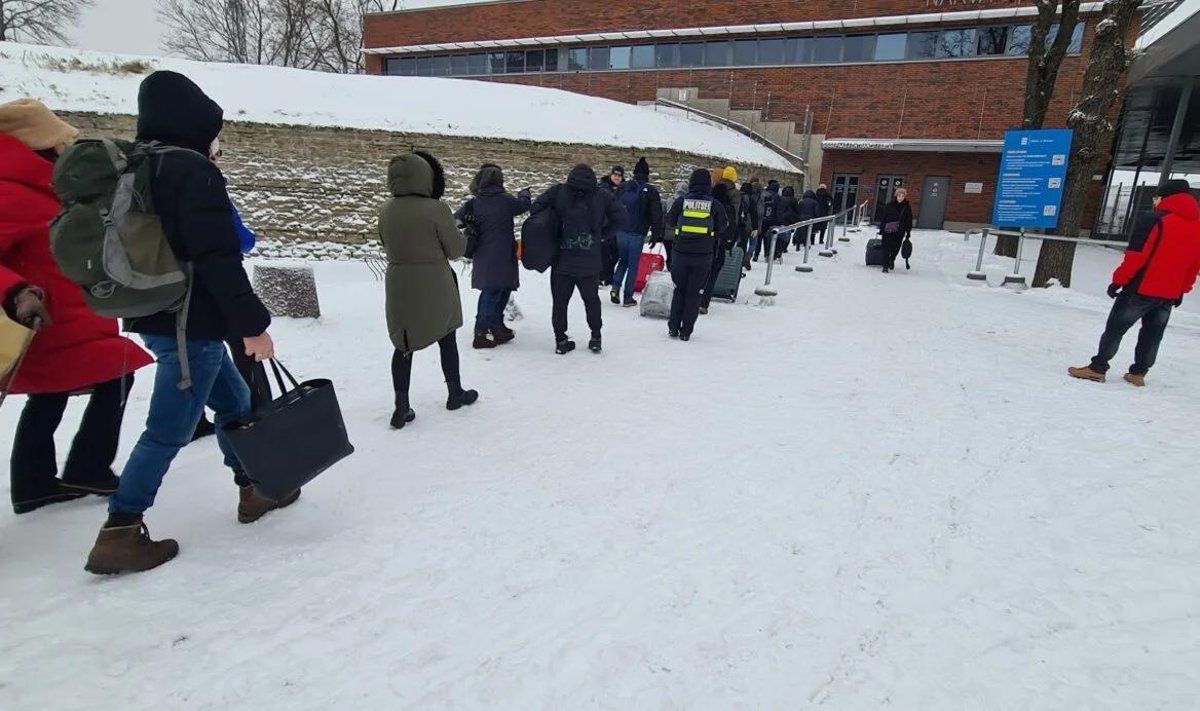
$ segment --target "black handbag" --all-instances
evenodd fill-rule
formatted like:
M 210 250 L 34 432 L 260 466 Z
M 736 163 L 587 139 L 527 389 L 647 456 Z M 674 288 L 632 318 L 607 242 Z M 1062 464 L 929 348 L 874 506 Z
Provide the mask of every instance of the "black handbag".
M 560 243 L 561 221 L 557 211 L 552 208 L 546 208 L 528 217 L 522 227 L 522 264 L 528 270 L 544 272 L 552 266 L 558 255 Z
M 247 476 L 264 496 L 274 499 L 282 499 L 311 481 L 331 466 L 353 453 L 333 384 L 328 379 L 315 379 L 299 383 L 278 361 L 271 359 L 270 364 L 281 394 L 278 398 L 259 406 L 246 419 L 225 426 L 226 435 Z M 291 384 L 290 390 L 284 382 L 284 375 Z
M 905 261 L 906 265 L 906 269 L 911 269 L 909 261 L 913 253 L 913 246 L 910 239 L 906 238 L 902 244 L 901 249 L 901 256 Z

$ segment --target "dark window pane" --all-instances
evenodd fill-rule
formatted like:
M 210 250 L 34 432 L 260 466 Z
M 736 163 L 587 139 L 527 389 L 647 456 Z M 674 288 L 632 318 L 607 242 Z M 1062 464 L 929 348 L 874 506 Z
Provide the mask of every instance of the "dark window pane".
M 468 56 L 469 75 L 483 75 L 487 73 L 487 54 L 472 54 Z
M 449 56 L 440 56 L 432 58 L 432 63 L 431 76 L 445 76 L 449 74 L 450 70 L 450 60 Z
M 940 33 L 936 32 L 915 32 L 909 33 L 906 56 L 911 59 L 922 59 L 933 58 L 936 54 L 939 42 Z
M 1007 56 L 1023 56 L 1027 55 L 1030 47 L 1032 26 L 1024 25 L 1010 28 L 1008 43 L 1005 52 Z
M 907 33 L 891 33 L 877 36 L 874 59 L 878 61 L 891 61 L 904 59 L 906 55 L 907 37 Z
M 825 63 L 836 63 L 841 61 L 842 55 L 843 38 L 839 36 L 834 37 L 819 37 L 815 38 L 813 57 L 813 62 L 818 64 Z
M 631 56 L 631 48 L 627 46 L 610 47 L 610 55 L 608 68 L 616 70 L 626 70 L 630 68 Z
M 1072 54 L 1077 54 L 1081 53 L 1083 44 L 1085 28 L 1082 19 L 1074 29 L 1071 42 L 1067 51 Z
M 703 66 L 704 54 L 704 43 L 685 43 L 680 45 L 680 60 L 679 65 L 683 67 L 698 67 Z
M 455 55 L 451 57 L 451 67 L 450 74 L 456 76 L 461 76 L 469 74 L 468 63 L 468 59 L 467 55 Z
M 873 35 L 859 35 L 857 36 L 847 36 L 844 41 L 843 57 L 843 61 L 848 62 L 861 62 L 873 60 L 876 37 Z
M 589 49 L 588 68 L 592 70 L 607 70 L 609 67 L 609 57 L 610 53 L 608 47 L 593 47 Z
M 786 40 L 779 38 L 761 39 L 758 44 L 758 63 L 762 65 L 779 65 L 785 63 Z
M 705 66 L 710 67 L 722 67 L 730 65 L 731 53 L 731 42 L 727 41 L 705 42 Z
M 415 58 L 409 57 L 395 58 L 387 60 L 386 73 L 391 75 L 404 76 L 413 76 L 416 72 L 416 62 Z
M 750 66 L 758 63 L 757 41 L 752 39 L 747 40 L 738 40 L 734 41 L 733 57 L 733 64 L 736 66 Z
M 812 58 L 814 42 L 812 38 L 791 38 L 786 41 L 785 46 L 785 62 L 791 64 L 808 64 L 812 62 Z
M 580 71 L 588 69 L 588 50 L 584 48 L 569 49 L 568 58 L 568 71 Z
M 977 51 L 979 56 L 988 56 L 1003 55 L 1005 52 L 1009 31 L 1009 27 L 985 27 L 978 30 L 978 36 Z
M 660 44 L 655 46 L 656 60 L 656 64 L 657 68 L 672 68 L 680 66 L 680 50 L 678 44 Z
M 961 29 L 946 30 L 941 33 L 937 56 L 955 58 L 975 56 L 977 41 L 975 28 Z
M 522 51 L 510 51 L 506 53 L 506 73 L 520 73 L 524 71 L 525 61 L 525 53 Z
M 525 52 L 525 72 L 539 72 L 543 71 L 546 51 L 544 50 L 530 50 Z
M 652 45 L 639 45 L 633 47 L 631 53 L 631 66 L 636 69 L 650 69 L 655 67 L 655 47 Z
M 417 58 L 416 63 L 416 76 L 432 76 L 432 57 L 428 56 L 422 56 Z
M 505 54 L 501 52 L 496 53 L 490 53 L 488 56 L 488 61 L 489 67 L 488 72 L 491 74 L 503 74 L 505 71 Z

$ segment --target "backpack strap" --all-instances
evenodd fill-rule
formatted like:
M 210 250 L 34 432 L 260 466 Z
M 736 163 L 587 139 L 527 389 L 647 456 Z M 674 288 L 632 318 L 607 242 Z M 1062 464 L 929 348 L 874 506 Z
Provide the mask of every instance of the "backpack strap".
M 188 285 L 182 306 L 176 315 L 176 328 L 177 350 L 181 371 L 181 379 L 177 386 L 180 391 L 190 391 L 192 386 L 190 368 L 187 355 L 187 325 L 194 285 L 193 265 L 189 262 L 185 262 L 182 266 L 188 278 Z

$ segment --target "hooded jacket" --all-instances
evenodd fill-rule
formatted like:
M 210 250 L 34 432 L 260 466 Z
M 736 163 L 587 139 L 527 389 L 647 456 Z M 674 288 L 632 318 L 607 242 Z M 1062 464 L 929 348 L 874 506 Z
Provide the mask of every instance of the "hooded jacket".
M 760 213 L 763 230 L 787 224 L 782 221 L 782 212 L 780 208 L 780 201 L 781 197 L 779 193 L 780 188 L 779 183 L 771 179 L 763 193 Z
M 196 340 L 221 340 L 258 336 L 266 331 L 272 318 L 253 290 L 242 264 L 241 242 L 235 224 L 225 180 L 219 168 L 207 158 L 207 150 L 223 127 L 223 110 L 195 84 L 181 74 L 162 70 L 149 75 L 141 84 L 138 99 L 137 139 L 188 149 L 160 154 L 155 161 L 150 190 L 156 214 L 161 218 L 165 235 L 178 259 L 193 264 L 193 292 L 188 314 L 187 337 Z M 126 328 L 132 332 L 175 337 L 176 314 L 166 312 L 143 318 L 126 320 Z
M 677 236 L 674 243 L 675 254 L 712 255 L 716 253 L 718 242 L 717 236 L 724 234 L 729 228 L 730 223 L 724 207 L 712 194 L 711 177 L 708 170 L 698 169 L 691 176 L 687 195 L 677 199 L 668 214 L 668 230 L 674 230 L 674 226 L 680 224 L 685 204 L 688 200 L 697 200 L 709 202 L 713 221 L 714 234 Z
M 378 223 L 378 234 L 388 260 L 386 279 L 386 316 L 389 335 L 395 348 L 404 353 L 419 351 L 431 345 L 462 326 L 463 318 L 457 281 L 449 261 L 461 258 L 466 250 L 465 239 L 459 230 L 448 206 L 441 202 L 445 184 L 441 164 L 427 153 L 410 153 L 393 158 L 388 169 L 388 186 L 392 196 L 381 208 Z
M 581 163 L 571 170 L 565 183 L 553 186 L 535 200 L 531 211 L 536 214 L 546 209 L 554 209 L 562 221 L 561 244 L 553 269 L 564 276 L 583 278 L 599 276 L 603 269 L 601 248 L 603 243 L 611 242 L 626 222 L 625 210 L 608 190 L 600 188 L 593 169 Z M 578 216 L 582 221 L 578 224 L 573 224 Z
M 760 216 L 758 212 L 758 206 L 753 187 L 748 183 L 744 183 L 740 190 L 740 199 L 738 217 L 739 229 L 743 236 L 749 236 L 751 232 L 760 228 Z
M 1134 288 L 1138 294 L 1148 297 L 1176 300 L 1193 290 L 1200 268 L 1200 206 L 1191 194 L 1179 193 L 1162 198 L 1157 209 L 1143 216 L 1136 227 L 1123 261 L 1114 272 L 1112 282 L 1121 286 Z
M 810 190 L 804 193 L 803 197 L 798 206 L 798 222 L 817 218 L 823 216 L 820 211 L 820 204 L 816 194 Z
M 519 272 L 516 254 L 514 218 L 529 211 L 531 207 L 531 199 L 527 191 L 516 197 L 505 190 L 503 174 L 498 166 L 486 166 L 477 173 L 470 190 L 474 196 L 469 202 L 474 216 L 477 244 L 473 257 L 471 280 L 472 287 L 481 290 L 515 290 L 519 288 Z M 464 204 L 455 215 L 460 224 L 464 222 L 468 204 Z
M 815 193 L 815 197 L 818 202 L 818 217 L 826 217 L 832 214 L 834 201 L 831 192 L 826 188 L 819 188 Z
M 788 186 L 783 189 L 778 202 L 777 220 L 775 224 L 778 226 L 789 226 L 794 224 L 799 221 L 799 203 L 795 196 L 795 190 L 792 186 Z

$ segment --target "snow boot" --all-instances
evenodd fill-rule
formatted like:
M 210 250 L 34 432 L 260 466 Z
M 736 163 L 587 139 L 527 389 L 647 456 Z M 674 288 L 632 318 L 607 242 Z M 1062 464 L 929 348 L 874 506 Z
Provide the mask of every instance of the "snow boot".
M 690 341 L 691 335 L 692 334 L 680 334 L 679 339 L 679 340 L 683 342 L 687 342 Z
M 62 482 L 62 487 L 70 491 L 79 492 L 101 496 L 110 496 L 116 493 L 119 486 L 119 478 L 110 471 L 105 476 L 98 480 L 94 481 L 73 481 L 65 479 Z
M 596 353 L 600 353 L 602 350 L 602 341 L 600 336 L 593 336 L 589 341 L 588 347 L 591 352 Z
M 677 339 L 681 336 L 678 329 L 673 329 L 669 328 L 668 334 L 670 339 Z
M 245 524 L 256 522 L 269 512 L 287 507 L 296 502 L 301 494 L 301 490 L 297 490 L 280 500 L 270 499 L 260 494 L 253 485 L 239 487 L 238 522 Z
M 179 551 L 178 543 L 170 538 L 153 542 L 144 523 L 140 520 L 130 525 L 110 527 L 106 525 L 101 529 L 85 565 L 85 571 L 98 575 L 112 575 L 129 572 L 141 572 L 155 568 L 175 558 Z
M 1102 383 L 1106 382 L 1106 374 L 1094 370 L 1090 367 L 1069 367 L 1068 372 L 1071 377 L 1079 379 Z
M 1128 383 L 1137 387 L 1145 387 L 1145 374 L 1141 374 L 1129 372 L 1124 375 L 1124 380 Z
M 624 308 L 630 308 L 638 306 L 638 302 L 634 298 L 624 299 L 623 304 L 622 304 Z
M 563 355 L 567 354 L 575 350 L 576 346 L 575 342 L 565 337 L 558 340 L 556 344 L 556 354 Z
M 460 409 L 464 406 L 469 406 L 478 401 L 479 395 L 477 391 L 473 390 L 464 390 L 460 387 L 451 389 L 447 400 L 446 409 L 450 411 L 455 411 Z
M 496 345 L 501 345 L 506 344 L 514 340 L 516 332 L 502 325 L 491 328 L 490 332 Z
M 416 416 L 414 411 L 409 407 L 404 409 L 396 409 L 392 416 L 390 423 L 391 428 L 397 430 L 403 429 L 406 425 L 414 421 Z
M 615 289 L 610 291 L 610 298 L 611 302 L 615 305 L 620 305 L 621 301 L 619 292 Z
M 490 349 L 494 348 L 498 345 L 497 341 L 491 339 L 487 331 L 480 331 L 476 330 L 474 335 L 473 346 L 472 344 L 473 349 Z
M 63 485 L 59 480 L 55 479 L 51 489 L 39 496 L 26 497 L 19 500 L 14 499 L 12 503 L 14 514 L 19 515 L 29 513 L 46 506 L 78 499 L 88 496 L 88 492 L 70 489 Z
M 700 307 L 699 310 L 699 314 L 702 315 L 706 315 L 710 312 L 709 311 L 708 307 Z

